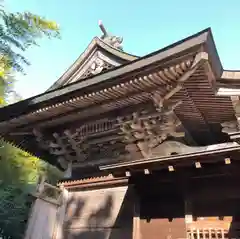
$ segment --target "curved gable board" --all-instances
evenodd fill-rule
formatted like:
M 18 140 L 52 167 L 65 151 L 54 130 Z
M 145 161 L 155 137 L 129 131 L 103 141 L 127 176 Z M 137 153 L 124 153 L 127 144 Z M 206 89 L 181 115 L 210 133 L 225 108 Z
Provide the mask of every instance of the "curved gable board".
M 95 37 L 86 49 L 72 65 L 47 91 L 53 90 L 68 84 L 74 82 L 88 78 L 89 76 L 96 75 L 104 71 L 121 65 L 126 63 L 130 61 L 136 60 L 138 57 L 129 54 L 119 50 L 106 43 L 99 38 Z

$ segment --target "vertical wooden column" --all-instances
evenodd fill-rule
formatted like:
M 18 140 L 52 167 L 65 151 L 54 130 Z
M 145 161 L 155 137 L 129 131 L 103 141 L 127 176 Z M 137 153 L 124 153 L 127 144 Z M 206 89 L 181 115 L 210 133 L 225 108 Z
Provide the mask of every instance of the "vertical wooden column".
M 185 215 L 186 234 L 186 238 L 192 238 L 190 239 L 194 238 L 193 232 L 191 228 L 193 222 L 192 207 L 192 199 L 190 194 L 188 190 L 186 190 L 184 196 L 185 196 L 184 199 Z
M 134 201 L 133 218 L 133 234 L 132 238 L 135 239 L 141 239 L 140 221 L 140 199 L 138 195 L 137 195 L 135 191 L 134 192 Z
M 64 220 L 66 212 L 67 203 L 68 199 L 68 191 L 62 186 L 61 185 L 62 195 L 62 199 L 61 206 L 58 208 L 56 221 L 55 225 L 54 236 L 53 234 L 53 239 L 62 239 L 64 238 L 63 233 L 63 228 Z
M 185 203 L 184 201 L 185 205 L 185 220 L 186 224 L 194 222 L 193 221 L 192 208 L 192 204 L 191 199 L 188 195 L 185 197 Z
M 182 182 L 182 190 L 184 198 L 184 202 L 185 220 L 185 236 L 187 239 L 190 237 L 191 239 L 193 235 L 192 234 L 191 228 L 193 221 L 192 204 L 192 199 L 191 184 L 190 177 L 189 177 L 186 175 L 185 175 Z

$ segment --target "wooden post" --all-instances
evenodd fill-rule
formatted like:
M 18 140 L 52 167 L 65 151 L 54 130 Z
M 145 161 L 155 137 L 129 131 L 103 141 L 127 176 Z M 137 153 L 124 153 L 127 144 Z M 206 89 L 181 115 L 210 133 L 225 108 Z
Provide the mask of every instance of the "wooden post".
M 192 204 L 191 197 L 189 195 L 188 190 L 186 190 L 184 196 L 185 196 L 184 200 L 185 214 L 185 219 L 186 231 L 186 235 L 190 237 L 187 238 L 193 239 L 195 238 L 194 236 L 194 232 L 191 227 L 191 225 L 193 221 L 192 208 Z M 197 239 L 199 239 L 199 233 L 197 233 Z
M 193 219 L 192 212 L 192 207 L 190 198 L 186 197 L 188 198 L 185 198 L 185 220 L 186 224 L 191 223 L 192 223 Z
M 134 201 L 133 218 L 133 234 L 132 238 L 135 239 L 141 239 L 140 222 L 140 204 L 138 194 L 137 196 L 135 192 L 134 197 Z
M 66 209 L 68 197 L 68 191 L 62 186 L 61 185 L 62 195 L 62 199 L 61 206 L 58 208 L 56 221 L 55 223 L 55 227 L 54 234 L 52 238 L 55 239 L 63 239 L 63 228 L 64 220 L 66 212 Z

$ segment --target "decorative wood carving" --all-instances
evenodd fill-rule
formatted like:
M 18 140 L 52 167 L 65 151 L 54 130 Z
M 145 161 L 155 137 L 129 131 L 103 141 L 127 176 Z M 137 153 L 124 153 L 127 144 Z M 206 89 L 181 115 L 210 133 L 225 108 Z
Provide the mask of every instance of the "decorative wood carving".
M 76 154 L 77 158 L 78 161 L 82 161 L 86 159 L 86 154 L 84 152 L 86 149 L 83 144 L 84 140 L 83 138 L 79 138 L 78 136 L 78 132 L 71 134 L 69 130 L 64 131 L 64 133 L 66 136 L 68 140 L 68 142 L 71 146 L 71 147 Z
M 64 173 L 64 178 L 66 179 L 67 178 L 71 178 L 72 174 L 72 161 L 70 161 L 69 163 L 68 161 L 67 167 Z
M 87 78 L 87 77 L 101 73 L 104 70 L 108 70 L 114 68 L 114 65 L 111 64 L 105 61 L 99 57 L 96 57 L 89 67 L 90 68 L 86 69 L 84 73 L 80 78 L 81 79 Z
M 186 154 L 199 152 L 203 152 L 211 150 L 222 149 L 231 146 L 236 146 L 239 144 L 235 143 L 225 143 L 212 145 L 206 146 L 188 146 L 180 142 L 176 141 L 166 141 L 164 142 L 153 150 L 152 153 L 151 157 L 161 157 L 179 154 Z
M 118 135 L 119 127 L 116 119 L 103 119 L 96 121 L 87 123 L 76 129 L 72 130 L 66 130 L 60 134 L 61 133 L 54 133 L 51 138 L 51 140 L 46 140 L 47 135 L 43 136 L 39 131 L 35 130 L 36 139 L 38 143 L 44 146 L 44 149 L 49 151 L 53 155 L 57 157 L 59 163 L 64 170 L 65 168 L 68 173 L 69 169 L 69 164 L 72 163 L 73 165 L 80 164 L 85 161 L 91 164 L 91 162 L 96 161 L 100 163 L 107 160 L 113 160 L 113 161 L 126 154 L 127 151 L 125 150 L 126 144 L 121 141 L 122 136 Z
M 136 144 L 144 157 L 149 157 L 154 149 L 155 148 L 166 140 L 169 136 L 176 137 L 184 137 L 184 132 L 178 130 L 179 126 L 181 126 L 181 123 L 175 115 L 173 109 L 179 104 L 177 103 L 172 104 L 168 103 L 170 104 L 159 106 L 158 109 L 159 112 L 149 114 L 142 112 L 143 113 L 136 112 L 132 114 L 131 119 L 125 118 L 118 118 L 119 122 L 121 131 L 124 136 L 124 141 L 131 144 Z
M 224 133 L 231 134 L 239 131 L 239 126 L 237 122 L 235 121 L 228 121 L 230 122 L 225 122 L 221 124 L 223 128 L 222 127 L 222 132 Z
M 235 111 L 236 120 L 222 123 L 222 131 L 223 133 L 227 133 L 230 137 L 232 139 L 239 142 L 240 140 L 240 101 L 239 96 L 231 96 L 231 100 L 232 100 L 233 107 Z
M 108 33 L 105 28 L 102 22 L 103 21 L 99 21 L 99 26 L 103 34 L 101 37 L 102 40 L 113 47 L 118 49 L 121 50 L 122 50 L 122 45 L 121 45 L 123 41 L 123 38 L 122 37 L 114 36 Z
M 65 85 L 70 83 L 73 82 L 84 79 L 93 75 L 96 75 L 104 71 L 111 69 L 120 65 L 120 64 L 113 56 L 109 55 L 102 51 L 97 49 L 95 49 L 92 54 L 91 54 L 86 58 L 82 64 L 72 77 L 66 82 L 65 81 Z
M 43 139 L 39 132 L 35 133 L 38 142 L 52 154 L 58 157 L 60 164 L 66 168 L 68 167 L 68 162 L 74 161 L 73 163 L 83 161 L 87 159 L 91 160 L 104 159 L 114 159 L 118 158 L 122 155 L 126 155 L 126 149 L 131 155 L 139 155 L 140 154 L 144 157 L 149 157 L 154 153 L 154 149 L 166 140 L 169 136 L 174 137 L 184 137 L 184 132 L 180 129 L 181 123 L 174 113 L 174 109 L 182 102 L 171 102 L 169 99 L 182 87 L 182 83 L 198 68 L 203 59 L 207 58 L 200 55 L 192 63 L 192 59 L 182 62 L 181 65 L 167 68 L 159 72 L 159 76 L 169 79 L 175 80 L 173 84 L 169 85 L 169 89 L 162 95 L 157 91 L 148 94 L 148 98 L 152 98 L 157 110 L 153 112 L 134 112 L 130 117 L 118 118 L 118 123 L 114 120 L 103 119 L 99 121 L 86 124 L 82 126 L 74 132 L 66 131 L 60 134 L 54 133 L 51 140 Z M 92 74 L 99 73 L 102 69 L 104 61 L 96 55 L 94 61 L 92 57 L 90 67 Z M 147 76 L 141 77 L 133 83 L 140 87 L 148 85 L 152 90 L 156 84 L 149 80 L 155 81 L 150 74 L 148 79 Z M 136 88 L 127 83 L 115 88 L 117 95 L 126 95 L 130 88 L 135 92 Z M 109 94 L 114 96 L 114 89 L 109 89 Z M 99 91 L 105 94 L 108 89 Z M 93 94 L 101 98 L 97 92 Z M 118 129 L 123 133 L 118 135 Z M 187 71 L 190 66 L 192 68 Z M 93 96 L 91 94 L 87 97 Z M 139 85 L 137 84 L 139 80 Z
M 98 161 L 100 165 L 103 161 L 109 160 L 110 162 L 118 160 L 120 157 L 126 155 L 125 145 L 126 144 L 120 141 L 109 141 L 111 142 L 100 143 L 93 145 L 91 145 L 90 150 L 89 149 L 87 153 L 88 155 L 88 159 L 92 161 Z
M 68 160 L 71 160 L 71 158 L 69 155 L 69 153 L 66 148 L 64 144 L 58 134 L 54 134 L 55 142 L 53 140 L 48 139 L 46 135 L 41 133 L 39 130 L 35 129 L 34 128 L 33 132 L 40 147 L 45 150 L 49 151 L 49 153 L 55 156 L 57 156 L 59 164 L 60 164 L 63 169 L 66 169 L 68 166 Z
M 63 169 L 67 169 L 68 165 L 68 163 L 64 156 L 59 156 L 58 158 L 58 162 L 61 166 Z
M 35 129 L 33 129 L 33 133 L 35 136 L 36 140 L 41 148 L 47 150 L 49 147 L 50 142 L 44 140 L 44 136 L 39 130 Z

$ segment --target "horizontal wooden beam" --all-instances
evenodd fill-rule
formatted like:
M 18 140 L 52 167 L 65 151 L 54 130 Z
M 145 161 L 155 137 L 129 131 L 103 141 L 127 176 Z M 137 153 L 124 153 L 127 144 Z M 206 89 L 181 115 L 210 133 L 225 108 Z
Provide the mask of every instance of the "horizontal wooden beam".
M 214 157 L 214 161 L 215 160 L 219 161 L 221 154 L 224 158 L 228 155 L 230 155 L 233 153 L 240 153 L 240 145 L 234 143 L 230 146 L 222 145 L 225 147 L 214 149 L 215 148 L 211 149 L 205 151 L 189 153 L 162 157 L 156 158 L 150 159 L 152 158 L 146 159 L 138 160 L 130 162 L 126 162 L 115 164 L 110 165 L 100 166 L 100 170 L 115 171 L 124 170 L 126 167 L 129 168 L 137 170 L 143 167 L 146 168 L 159 167 L 160 165 L 164 166 L 165 165 L 173 164 L 173 162 L 176 164 L 182 164 L 188 162 L 186 161 L 192 162 L 192 161 L 200 158 L 201 157 L 204 163 L 205 160 L 207 163 L 209 158 Z

